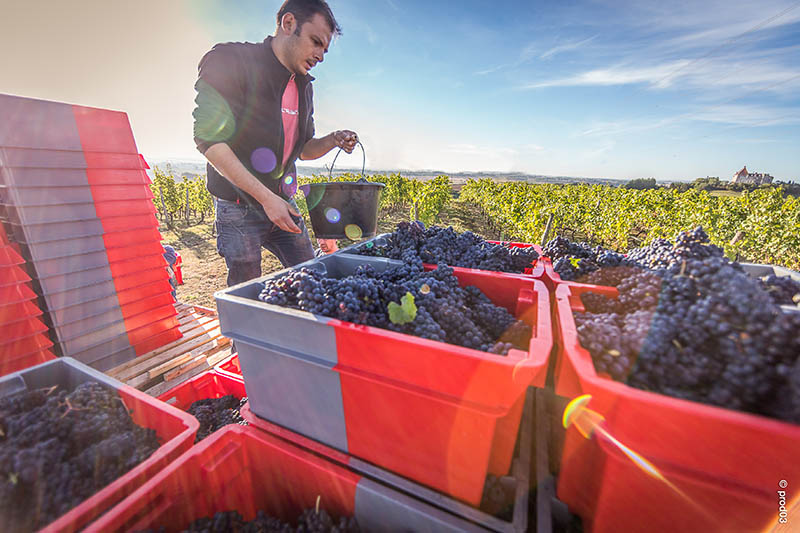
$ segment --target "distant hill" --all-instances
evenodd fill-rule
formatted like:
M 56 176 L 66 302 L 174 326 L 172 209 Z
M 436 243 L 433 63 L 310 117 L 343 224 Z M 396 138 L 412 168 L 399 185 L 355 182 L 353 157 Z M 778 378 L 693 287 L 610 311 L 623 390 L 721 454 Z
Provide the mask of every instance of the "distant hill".
M 367 169 L 367 174 L 387 174 L 398 173 L 408 178 L 423 180 L 431 179 L 443 174 L 449 176 L 453 183 L 462 183 L 471 178 L 476 179 L 489 178 L 499 181 L 522 181 L 528 183 L 587 183 L 611 185 L 615 186 L 626 183 L 627 180 L 608 178 L 590 178 L 563 176 L 550 176 L 521 173 L 487 172 L 457 172 L 453 173 L 439 170 L 399 170 Z M 148 174 L 153 177 L 152 168 L 158 167 L 166 172 L 171 172 L 178 180 L 185 176 L 190 178 L 201 175 L 206 173 L 206 163 L 198 160 L 166 159 L 147 161 L 151 168 Z M 328 168 L 298 165 L 298 171 L 301 176 L 328 175 Z M 358 174 L 361 168 L 342 168 L 334 170 L 333 175 L 337 176 L 348 172 Z

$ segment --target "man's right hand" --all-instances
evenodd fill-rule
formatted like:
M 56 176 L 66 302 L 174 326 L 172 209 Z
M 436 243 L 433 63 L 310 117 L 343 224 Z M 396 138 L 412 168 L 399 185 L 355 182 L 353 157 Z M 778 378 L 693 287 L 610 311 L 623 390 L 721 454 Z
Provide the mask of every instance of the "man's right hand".
M 292 219 L 292 214 L 296 217 L 300 216 L 299 212 L 289 203 L 270 191 L 270 193 L 260 202 L 267 216 L 272 222 L 285 231 L 292 233 L 301 233 L 300 228 L 296 225 Z

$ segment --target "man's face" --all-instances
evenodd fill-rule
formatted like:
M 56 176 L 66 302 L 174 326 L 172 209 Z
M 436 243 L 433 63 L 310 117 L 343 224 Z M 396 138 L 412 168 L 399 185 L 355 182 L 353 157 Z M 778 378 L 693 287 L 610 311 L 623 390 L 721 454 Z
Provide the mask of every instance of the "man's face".
M 301 26 L 298 32 L 293 32 L 290 37 L 290 45 L 292 60 L 291 68 L 296 75 L 304 75 L 318 63 L 323 61 L 324 55 L 327 51 L 332 37 L 332 31 L 323 16 L 316 14 Z

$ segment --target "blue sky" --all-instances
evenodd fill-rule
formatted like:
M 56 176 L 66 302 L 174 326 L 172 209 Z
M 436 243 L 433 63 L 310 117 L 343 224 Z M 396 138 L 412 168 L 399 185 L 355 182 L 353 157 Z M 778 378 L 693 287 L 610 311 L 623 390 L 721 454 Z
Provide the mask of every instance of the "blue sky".
M 329 2 L 345 34 L 333 43 L 324 62 L 315 68 L 315 116 L 318 133 L 344 128 L 356 129 L 366 148 L 369 167 L 384 169 L 436 169 L 444 171 L 518 171 L 545 175 L 626 178 L 690 179 L 711 175 L 727 179 L 745 163 L 751 171 L 768 172 L 780 180 L 800 180 L 800 2 L 767 0 L 761 2 L 699 1 L 530 2 L 358 0 Z M 191 142 L 192 87 L 199 58 L 215 42 L 233 40 L 259 41 L 274 31 L 274 15 L 281 1 L 176 1 L 167 3 L 144 0 L 131 7 L 91 0 L 82 3 L 86 17 L 96 16 L 103 24 L 62 30 L 65 13 L 53 13 L 52 32 L 41 31 L 42 49 L 31 54 L 25 49 L 2 70 L 13 75 L 0 80 L 0 91 L 124 110 L 129 113 L 139 147 L 146 157 L 198 158 Z M 30 3 L 50 5 L 40 0 L 10 5 L 19 12 L 15 24 L 0 22 L 0 45 L 21 31 L 48 24 Z M 64 82 L 50 84 L 40 70 L 50 61 Z M 361 159 L 351 155 L 340 162 L 355 167 Z M 51 37 L 61 52 L 44 52 Z M 333 153 L 318 163 L 330 163 Z

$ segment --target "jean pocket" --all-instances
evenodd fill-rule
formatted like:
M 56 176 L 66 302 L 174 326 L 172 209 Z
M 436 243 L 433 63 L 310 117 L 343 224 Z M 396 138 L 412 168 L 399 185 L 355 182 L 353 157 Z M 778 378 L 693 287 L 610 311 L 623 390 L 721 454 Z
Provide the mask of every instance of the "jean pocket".
M 248 212 L 248 207 L 244 204 L 236 204 L 238 203 L 222 200 L 217 200 L 216 205 L 216 220 L 221 223 L 226 224 L 238 224 L 245 220 Z

